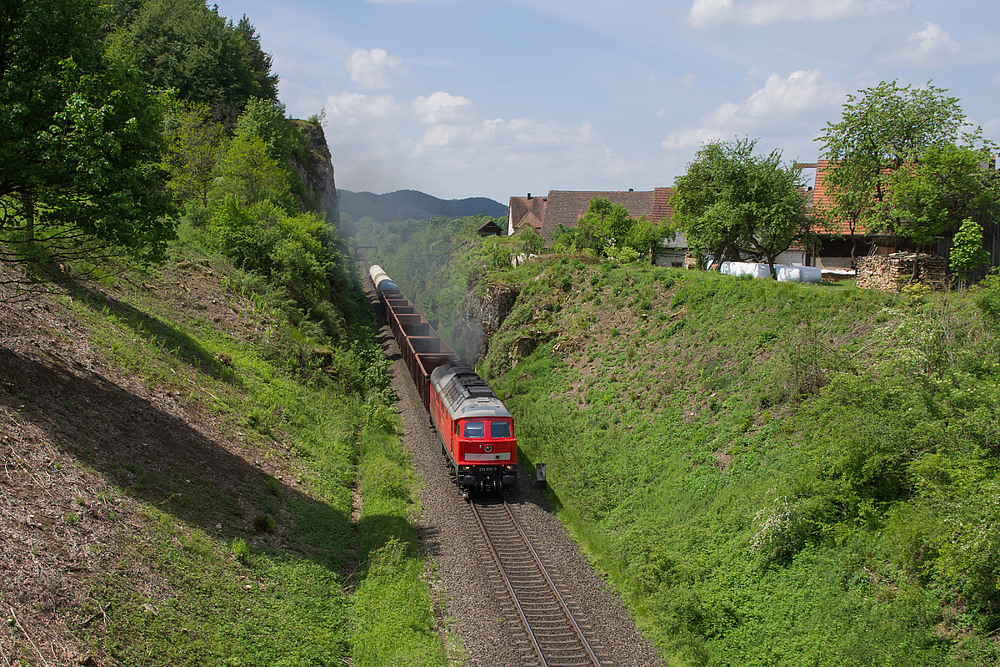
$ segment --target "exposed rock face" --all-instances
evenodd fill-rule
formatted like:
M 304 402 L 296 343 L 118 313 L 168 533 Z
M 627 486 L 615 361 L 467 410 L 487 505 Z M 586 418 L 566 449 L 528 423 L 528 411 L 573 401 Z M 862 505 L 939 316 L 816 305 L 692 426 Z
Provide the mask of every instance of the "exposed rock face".
M 469 363 L 477 363 L 485 355 L 490 337 L 497 331 L 513 307 L 519 293 L 518 286 L 499 283 L 488 283 L 485 289 L 485 294 L 480 295 L 475 285 L 470 285 L 467 290 L 462 321 L 456 328 L 456 337 L 459 338 L 458 345 L 465 351 L 457 351 L 461 355 L 467 356 Z
M 309 139 L 305 162 L 293 156 L 290 161 L 291 165 L 297 172 L 312 202 L 303 202 L 305 209 L 311 208 L 314 202 L 319 211 L 327 213 L 327 220 L 339 227 L 339 202 L 334 177 L 334 169 L 330 153 L 321 124 L 298 120 L 293 120 L 297 127 Z

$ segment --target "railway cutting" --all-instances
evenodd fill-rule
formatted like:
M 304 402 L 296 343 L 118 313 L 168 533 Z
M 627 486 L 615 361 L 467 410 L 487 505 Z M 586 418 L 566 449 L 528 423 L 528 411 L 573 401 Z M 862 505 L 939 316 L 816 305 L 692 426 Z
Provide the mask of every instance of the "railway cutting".
M 458 637 L 466 667 L 599 667 L 660 665 L 651 648 L 641 637 L 618 600 L 604 586 L 532 486 L 517 484 L 518 471 L 514 419 L 475 371 L 462 363 L 379 266 L 374 266 L 359 252 L 368 295 L 391 332 L 390 354 L 396 358 L 394 386 L 400 394 L 400 411 L 407 428 L 405 441 L 427 482 L 423 496 L 421 548 L 434 559 L 447 601 L 439 617 Z M 600 625 L 591 625 L 591 619 L 600 619 Z

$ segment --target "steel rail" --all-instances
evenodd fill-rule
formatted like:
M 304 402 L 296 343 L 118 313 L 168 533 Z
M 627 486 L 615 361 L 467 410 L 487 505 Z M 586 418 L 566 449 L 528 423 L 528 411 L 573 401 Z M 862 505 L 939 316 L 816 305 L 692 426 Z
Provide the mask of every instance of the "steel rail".
M 548 573 L 541 560 L 507 503 L 503 501 L 502 505 L 511 524 L 527 549 L 536 570 L 540 573 L 558 605 L 559 609 L 569 624 L 594 667 L 601 667 L 598 659 L 584 636 L 582 631 Z M 509 593 L 524 627 L 540 660 L 543 667 L 547 667 L 548 661 L 544 654 L 523 608 L 518 599 L 517 594 L 479 511 L 475 503 L 470 503 L 471 508 Z
M 474 503 L 470 503 L 473 514 L 486 540 L 487 545 L 495 562 L 524 627 L 539 658 L 543 667 L 547 667 L 548 664 L 533 632 L 507 573 L 485 526 L 479 512 Z
M 547 570 L 544 566 L 521 526 L 514 516 L 507 502 L 503 502 L 503 506 L 526 546 L 538 568 L 558 602 L 564 614 L 572 626 L 576 634 L 595 667 L 600 667 L 600 663 L 583 634 L 580 628 L 562 596 L 551 579 Z

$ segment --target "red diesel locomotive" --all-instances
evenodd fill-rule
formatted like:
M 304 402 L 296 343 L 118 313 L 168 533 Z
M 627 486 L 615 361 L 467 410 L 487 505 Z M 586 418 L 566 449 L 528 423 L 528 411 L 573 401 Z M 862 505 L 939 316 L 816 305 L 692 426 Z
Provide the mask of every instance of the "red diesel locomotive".
M 517 449 L 512 417 L 506 408 L 489 387 L 466 363 L 462 362 L 378 265 L 371 265 L 369 274 L 405 362 L 442 443 L 442 449 L 457 484 L 465 490 L 502 490 L 516 485 Z

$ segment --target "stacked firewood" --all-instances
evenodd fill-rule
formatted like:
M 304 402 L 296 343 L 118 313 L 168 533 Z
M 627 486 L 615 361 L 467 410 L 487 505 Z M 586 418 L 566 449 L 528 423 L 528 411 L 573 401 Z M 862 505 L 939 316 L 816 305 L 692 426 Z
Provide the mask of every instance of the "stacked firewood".
M 946 262 L 943 258 L 920 253 L 909 253 L 902 252 L 886 255 L 874 255 L 856 259 L 857 275 L 856 284 L 859 289 L 875 289 L 885 291 L 898 291 L 908 284 L 920 284 L 937 289 L 944 287 L 947 283 Z

